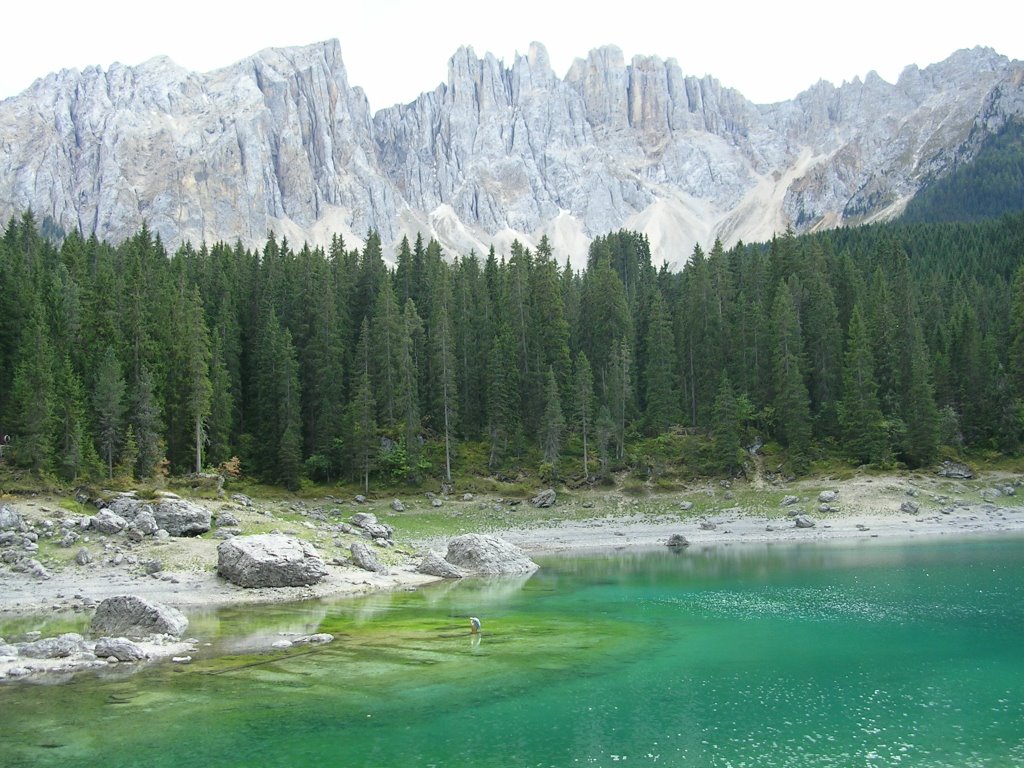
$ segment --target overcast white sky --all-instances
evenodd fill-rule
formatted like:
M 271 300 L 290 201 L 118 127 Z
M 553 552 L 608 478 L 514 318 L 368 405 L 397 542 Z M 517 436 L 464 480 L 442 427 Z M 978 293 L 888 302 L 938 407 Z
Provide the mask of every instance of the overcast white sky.
M 873 70 L 892 83 L 907 64 L 927 65 L 943 59 L 957 49 L 984 45 L 1012 58 L 1024 59 L 1024 4 L 1018 0 L 974 0 L 967 4 L 888 0 L 853 0 L 843 3 L 824 3 L 819 0 L 717 0 L 661 2 L 534 0 L 419 2 L 412 0 L 301 0 L 233 2 L 178 0 L 157 4 L 109 0 L 58 2 L 24 0 L 8 4 L 0 16 L 4 30 L 0 51 L 0 99 L 18 93 L 49 72 L 92 65 L 137 64 L 157 55 L 168 55 L 180 65 L 199 72 L 225 66 L 266 47 L 306 44 L 332 38 L 339 38 L 351 85 L 363 86 L 374 109 L 410 100 L 446 79 L 448 59 L 460 45 L 471 45 L 480 57 L 488 51 L 508 63 L 535 40 L 546 45 L 555 73 L 563 77 L 574 59 L 603 44 L 617 44 L 627 56 L 650 54 L 677 59 L 685 75 L 712 75 L 758 104 L 788 99 L 823 78 L 837 85 Z

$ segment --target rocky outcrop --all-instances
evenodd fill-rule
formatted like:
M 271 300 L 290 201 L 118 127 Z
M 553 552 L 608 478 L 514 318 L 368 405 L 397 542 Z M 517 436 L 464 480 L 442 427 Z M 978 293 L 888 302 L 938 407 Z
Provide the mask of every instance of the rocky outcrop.
M 505 575 L 526 574 L 534 572 L 538 567 L 522 550 L 497 536 L 482 534 L 465 534 L 449 541 L 445 560 L 470 574 L 485 575 Z
M 277 534 L 265 534 L 250 536 L 236 536 L 218 545 L 218 559 L 217 572 L 225 579 L 239 586 L 248 588 L 265 587 L 303 586 L 319 583 L 328 573 L 323 559 L 309 543 L 294 537 Z
M 241 239 L 246 245 L 261 245 L 268 231 L 324 244 L 333 232 L 356 244 L 372 228 L 390 251 L 404 234 L 436 236 L 453 253 L 485 252 L 491 243 L 504 250 L 515 235 L 528 244 L 547 233 L 556 249 L 582 259 L 589 238 L 624 227 L 645 231 L 657 256 L 672 263 L 688 257 L 694 243 L 765 239 L 792 223 L 798 230 L 884 218 L 898 213 L 922 183 L 971 158 L 988 134 L 1024 112 L 1024 66 L 986 49 L 963 51 L 924 69 L 909 66 L 893 85 L 873 74 L 838 87 L 822 81 L 789 101 L 757 106 L 713 78 L 686 75 L 675 60 L 639 55 L 628 62 L 617 47 L 601 47 L 575 62 L 563 78 L 554 73 L 544 46 L 534 43 L 508 63 L 463 47 L 450 58 L 446 83 L 410 102 L 371 113 L 363 92 L 349 84 L 339 45 L 332 41 L 301 47 L 265 50 L 216 72 L 194 74 L 161 57 L 135 67 L 86 68 L 47 75 L 21 94 L 0 102 L 0 220 L 30 209 L 67 231 L 78 230 L 116 241 L 135 233 L 143 222 L 168 245 Z
M 174 608 L 131 595 L 120 595 L 105 599 L 98 605 L 90 625 L 90 632 L 95 635 L 114 635 L 132 638 L 144 638 L 152 635 L 163 634 L 179 637 L 187 630 L 188 621 L 182 613 Z

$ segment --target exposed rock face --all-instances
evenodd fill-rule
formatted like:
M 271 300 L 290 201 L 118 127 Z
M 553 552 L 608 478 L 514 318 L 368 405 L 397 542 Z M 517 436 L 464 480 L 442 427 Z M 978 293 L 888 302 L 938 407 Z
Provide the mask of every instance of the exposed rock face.
M 211 530 L 211 512 L 206 508 L 183 499 L 161 499 L 153 509 L 153 516 L 158 527 L 167 531 L 171 536 L 182 537 L 196 536 Z
M 156 634 L 166 634 L 179 637 L 187 630 L 188 621 L 182 613 L 176 609 L 132 595 L 120 595 L 105 599 L 97 607 L 90 626 L 90 631 L 94 634 L 124 636 L 130 638 L 143 638 Z
M 645 230 L 657 255 L 672 262 L 688 258 L 694 243 L 764 239 L 792 224 L 799 230 L 872 220 L 896 214 L 929 175 L 941 175 L 976 152 L 985 136 L 1024 111 L 1024 65 L 978 47 L 921 70 L 911 65 L 893 85 L 872 74 L 837 88 L 822 81 L 787 102 L 757 106 L 711 77 L 685 76 L 676 61 L 640 55 L 627 62 L 617 47 L 598 48 L 575 62 L 563 79 L 552 71 L 545 47 L 535 43 L 508 64 L 461 47 L 450 60 L 447 82 L 407 104 L 385 108 L 372 115 L 362 90 L 350 86 L 337 41 L 261 52 L 231 66 L 204 74 L 185 71 L 164 57 L 133 67 L 90 68 L 50 74 L 19 95 L 0 102 L 0 220 L 31 207 L 39 219 L 49 217 L 67 231 L 79 230 L 117 241 L 135 233 L 144 221 L 167 244 L 241 238 L 248 245 L 262 244 L 267 232 L 323 243 L 335 231 L 352 243 L 376 228 L 388 250 L 405 234 L 427 233 L 458 253 L 504 246 L 516 234 L 528 244 L 548 233 L 556 250 L 581 258 L 591 237 L 624 227 Z
M 232 583 L 246 588 L 263 587 L 304 586 L 318 583 L 328 574 L 324 561 L 311 544 L 295 537 L 276 534 L 265 534 L 250 536 L 237 536 L 218 545 L 218 573 Z
M 522 550 L 499 537 L 482 534 L 466 534 L 450 540 L 445 558 L 450 563 L 469 573 L 483 575 L 509 575 L 533 573 L 538 567 Z

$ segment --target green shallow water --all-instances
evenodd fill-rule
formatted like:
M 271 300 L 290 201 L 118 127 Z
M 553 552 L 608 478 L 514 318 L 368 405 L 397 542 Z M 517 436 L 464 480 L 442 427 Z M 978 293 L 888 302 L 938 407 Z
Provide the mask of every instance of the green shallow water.
M 549 559 L 530 580 L 458 583 L 373 598 L 193 614 L 191 633 L 208 646 L 190 666 L 163 665 L 120 677 L 80 675 L 66 685 L 0 685 L 0 766 L 174 766 L 629 766 L 1024 766 L 1024 538 L 946 543 L 722 547 L 674 554 L 659 552 Z M 330 631 L 339 637 L 332 645 L 307 651 L 253 652 L 286 632 Z M 470 614 L 482 618 L 485 633 L 476 640 L 467 633 Z

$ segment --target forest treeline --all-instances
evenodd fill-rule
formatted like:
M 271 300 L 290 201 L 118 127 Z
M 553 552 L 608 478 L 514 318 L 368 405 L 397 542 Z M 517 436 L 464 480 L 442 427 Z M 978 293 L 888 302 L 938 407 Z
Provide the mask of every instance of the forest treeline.
M 363 249 L 350 248 L 336 235 L 329 248 L 293 247 L 271 235 L 261 251 L 223 243 L 168 252 L 146 227 L 118 246 L 71 233 L 58 244 L 43 237 L 31 212 L 8 223 L 0 246 L 0 430 L 10 437 L 4 458 L 15 465 L 64 479 L 145 476 L 217 466 L 295 489 L 304 479 L 370 484 L 452 480 L 452 473 L 594 481 L 626 468 L 642 476 L 733 473 L 742 467 L 746 447 L 760 437 L 791 472 L 802 472 L 817 456 L 881 465 L 927 466 L 943 451 L 1019 451 L 1024 430 L 1024 214 L 972 224 L 889 224 L 796 237 L 789 231 L 767 243 L 695 249 L 681 272 L 654 265 L 646 237 L 624 230 L 594 240 L 584 270 L 561 265 L 545 239 L 533 250 L 514 243 L 508 254 L 446 256 L 436 241 L 402 241 L 394 268 L 384 262 L 379 237 L 371 231 Z

